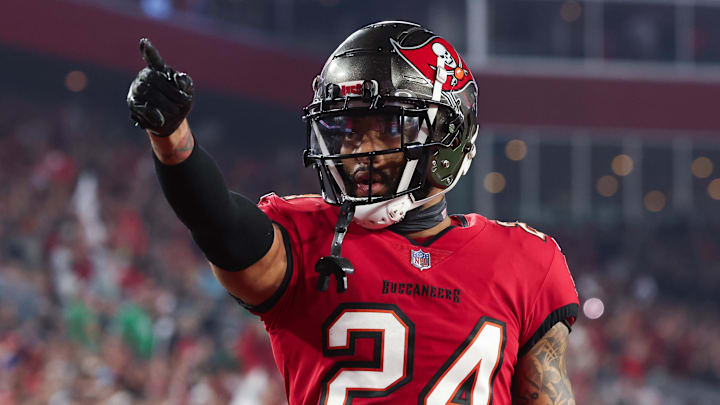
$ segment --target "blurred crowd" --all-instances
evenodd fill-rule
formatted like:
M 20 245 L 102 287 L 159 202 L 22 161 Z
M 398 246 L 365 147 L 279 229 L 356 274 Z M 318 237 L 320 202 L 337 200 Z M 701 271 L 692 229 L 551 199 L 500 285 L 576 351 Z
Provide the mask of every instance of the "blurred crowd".
M 273 405 L 285 403 L 284 386 L 275 367 L 263 326 L 229 297 L 214 279 L 206 263 L 163 198 L 153 174 L 151 154 L 142 132 L 127 125 L 109 125 L 111 112 L 70 104 L 44 106 L 0 98 L 0 339 L 0 404 L 110 404 L 252 404 Z M 564 228 L 545 226 L 565 250 L 581 296 L 581 315 L 573 330 L 568 365 L 579 405 L 645 405 L 720 404 L 720 304 L 716 296 L 720 285 L 720 230 L 697 223 L 679 223 L 602 227 L 590 224 Z M 273 158 L 229 157 L 216 147 L 216 154 L 231 186 L 255 198 L 265 191 L 285 192 Z
M 16 100 L 2 102 L 0 121 L 0 212 L 0 403 L 4 404 L 280 404 L 284 403 L 284 388 L 275 367 L 262 324 L 243 310 L 215 281 L 204 259 L 191 243 L 188 233 L 163 199 L 153 173 L 151 156 L 142 132 L 127 125 L 117 128 L 107 126 L 108 113 L 89 113 L 87 106 L 41 107 Z
M 660 224 L 647 223 L 635 226 L 620 225 L 607 228 L 589 226 L 557 230 L 553 233 L 565 252 L 580 295 L 582 315 L 571 334 L 568 367 L 579 404 L 629 404 L 646 405 L 714 404 L 720 401 L 720 335 L 720 303 L 717 292 L 720 287 L 720 230 L 716 226 L 679 222 Z

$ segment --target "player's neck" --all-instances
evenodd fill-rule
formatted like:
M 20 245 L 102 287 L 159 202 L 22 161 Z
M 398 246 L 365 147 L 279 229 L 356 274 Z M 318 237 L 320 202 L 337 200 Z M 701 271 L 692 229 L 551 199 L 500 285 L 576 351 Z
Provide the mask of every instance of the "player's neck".
M 451 225 L 451 218 L 447 215 L 441 222 L 435 225 L 430 228 L 419 231 L 408 233 L 404 235 L 407 237 L 413 239 L 419 239 L 431 237 L 437 234 L 445 229 Z M 430 201 L 423 205 L 423 210 L 427 209 L 432 206 L 440 203 L 444 200 L 442 195 L 438 195 L 438 196 Z
M 439 233 L 451 225 L 452 221 L 448 215 L 443 221 L 436 225 L 432 227 L 425 230 L 409 233 L 405 235 L 407 237 L 411 239 L 421 239 L 431 237 Z

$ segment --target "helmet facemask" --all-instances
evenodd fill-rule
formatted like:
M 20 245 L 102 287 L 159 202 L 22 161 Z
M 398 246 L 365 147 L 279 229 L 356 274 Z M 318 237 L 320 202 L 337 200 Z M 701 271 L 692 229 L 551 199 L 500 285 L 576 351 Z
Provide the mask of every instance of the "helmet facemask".
M 414 199 L 426 198 L 429 192 L 428 173 L 428 160 L 441 149 L 458 142 L 457 135 L 439 137 L 434 134 L 441 134 L 431 123 L 428 111 L 431 104 L 424 100 L 413 100 L 377 96 L 369 103 L 357 102 L 346 98 L 339 106 L 321 109 L 321 105 L 310 106 L 306 114 L 308 145 L 305 156 L 307 164 L 313 164 L 319 176 L 324 199 L 329 203 L 339 205 L 346 201 L 351 201 L 358 205 L 372 204 L 411 194 Z M 452 114 L 446 107 L 442 106 L 441 121 Z

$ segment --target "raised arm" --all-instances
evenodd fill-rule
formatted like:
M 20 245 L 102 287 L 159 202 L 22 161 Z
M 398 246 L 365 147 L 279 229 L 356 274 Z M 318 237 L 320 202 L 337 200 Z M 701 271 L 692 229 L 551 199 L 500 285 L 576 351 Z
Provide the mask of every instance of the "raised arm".
M 566 369 L 566 353 L 569 330 L 564 324 L 559 322 L 552 327 L 529 351 L 519 358 L 513 380 L 512 393 L 512 405 L 575 405 L 571 384 Z
M 187 226 L 196 242 L 208 259 L 216 277 L 229 292 L 252 306 L 268 300 L 280 286 L 285 273 L 287 260 L 281 232 L 255 204 L 237 193 L 230 192 L 217 165 L 207 152 L 196 143 L 186 118 L 192 106 L 194 87 L 189 76 L 166 65 L 159 53 L 146 38 L 140 41 L 140 52 L 148 67 L 141 70 L 131 85 L 127 100 L 133 119 L 148 132 L 155 159 L 155 169 L 165 196 L 180 220 Z

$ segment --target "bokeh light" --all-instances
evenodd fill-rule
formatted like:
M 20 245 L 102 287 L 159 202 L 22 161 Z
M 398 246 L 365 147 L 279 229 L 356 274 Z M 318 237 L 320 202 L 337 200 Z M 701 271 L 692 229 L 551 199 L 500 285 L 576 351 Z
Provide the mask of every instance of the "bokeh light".
M 715 200 L 720 200 L 720 178 L 715 178 L 717 179 L 712 180 L 708 186 L 708 193 L 711 198 Z
M 596 183 L 596 189 L 599 194 L 604 197 L 610 197 L 614 195 L 618 190 L 618 181 L 614 176 L 606 175 L 599 178 Z
M 624 154 L 620 154 L 613 159 L 611 165 L 612 170 L 616 175 L 621 176 L 626 176 L 632 172 L 634 165 L 633 159 L 628 155 Z
M 709 177 L 712 172 L 713 168 L 713 164 L 711 160 L 706 157 L 702 156 L 697 158 L 693 161 L 691 166 L 691 170 L 694 176 L 698 178 L 705 178 Z
M 666 196 L 660 191 L 655 190 L 647 193 L 644 198 L 644 205 L 647 210 L 651 212 L 658 212 L 662 211 L 665 207 L 666 203 Z
M 80 92 L 84 90 L 87 86 L 88 82 L 87 77 L 85 73 L 81 71 L 71 71 L 66 75 L 65 80 L 65 85 L 67 89 L 73 92 Z
M 573 22 L 578 20 L 582 14 L 582 8 L 579 2 L 575 0 L 568 0 L 563 3 L 560 10 L 560 15 L 563 20 L 567 22 Z
M 527 152 L 527 146 L 525 142 L 521 140 L 516 139 L 509 141 L 506 145 L 505 151 L 506 155 L 510 160 L 517 161 L 522 160 L 526 156 Z
M 598 298 L 593 298 L 587 299 L 583 305 L 583 312 L 586 317 L 590 319 L 598 319 L 603 315 L 604 311 L 604 305 L 603 301 Z
M 506 183 L 505 178 L 503 174 L 498 172 L 492 172 L 487 174 L 484 180 L 484 186 L 487 191 L 494 194 L 499 193 L 505 188 Z

